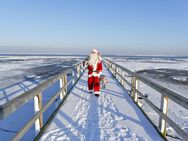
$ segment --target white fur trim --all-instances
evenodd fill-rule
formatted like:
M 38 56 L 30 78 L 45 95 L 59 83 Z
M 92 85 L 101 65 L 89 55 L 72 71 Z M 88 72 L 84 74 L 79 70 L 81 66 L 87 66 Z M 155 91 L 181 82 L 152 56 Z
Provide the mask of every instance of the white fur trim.
M 88 77 L 92 77 L 94 75 L 90 74 L 89 73 Z
M 90 52 L 95 53 L 99 54 L 97 53 L 99 53 L 97 49 L 94 49 Z
M 98 91 L 94 91 L 94 94 L 100 94 L 100 92 Z
M 97 77 L 101 76 L 100 75 L 99 73 L 95 72 L 94 73 L 93 71 L 92 76 Z

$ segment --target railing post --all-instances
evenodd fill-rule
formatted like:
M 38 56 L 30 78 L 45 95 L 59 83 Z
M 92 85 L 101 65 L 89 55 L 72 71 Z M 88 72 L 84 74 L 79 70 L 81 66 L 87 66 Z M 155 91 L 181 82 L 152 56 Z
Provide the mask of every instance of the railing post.
M 119 78 L 118 80 L 121 84 L 121 79 L 122 71 L 119 67 L 118 72 L 119 76 L 118 74 Z
M 138 78 L 135 78 L 135 95 L 134 100 L 137 104 L 138 102 L 138 94 L 137 90 L 139 89 L 139 82 Z
M 124 80 L 123 80 L 125 72 L 122 70 L 121 78 L 122 76 L 121 83 L 123 87 L 124 85 Z
M 80 73 L 81 69 L 81 65 L 78 65 L 76 69 L 77 69 L 77 78 L 79 78 L 81 71 Z
M 67 80 L 67 74 L 63 76 L 63 84 L 64 86 L 67 85 Z M 65 95 L 67 92 L 67 86 L 66 87 L 64 90 Z
M 42 93 L 40 93 L 34 97 L 34 110 L 35 114 L 40 111 L 40 110 L 42 107 Z M 39 118 L 35 121 L 35 131 L 36 135 L 39 133 L 41 128 L 42 128 L 43 124 L 43 118 L 42 113 Z
M 111 66 L 111 64 L 108 60 L 107 65 L 108 63 L 108 70 L 110 70 Z
M 60 89 L 67 84 L 65 82 L 65 77 L 64 75 L 61 79 L 60 77 Z M 62 90 L 61 94 L 60 92 L 60 100 L 62 100 L 65 95 L 65 90 Z
M 73 68 L 72 73 L 72 78 L 75 77 L 75 73 Z M 75 81 L 73 78 L 72 83 L 73 86 L 75 82 Z
M 63 78 L 60 78 L 60 90 L 63 86 Z M 63 92 L 61 92 L 60 95 L 60 100 L 64 99 L 63 98 Z
M 162 112 L 166 115 L 167 115 L 168 107 L 168 97 L 166 96 L 161 95 L 161 106 Z M 161 117 L 160 116 L 159 123 L 159 127 L 161 132 L 165 137 L 166 135 L 166 120 L 165 120 Z
M 118 68 L 119 67 L 115 66 L 115 76 L 117 80 L 118 74 Z
M 133 99 L 135 92 L 135 87 L 134 89 L 135 83 L 135 78 L 136 77 L 132 76 L 131 81 L 131 87 L 132 85 L 131 90 L 131 96 Z
M 108 70 L 110 70 L 110 63 L 111 62 L 107 61 Z
M 113 73 L 113 67 L 111 62 L 110 64 L 110 68 Z
M 136 90 L 138 90 L 139 85 L 138 84 L 138 80 L 134 75 L 131 80 L 132 86 L 131 91 L 131 95 L 133 99 L 137 104 L 138 102 L 138 94 Z

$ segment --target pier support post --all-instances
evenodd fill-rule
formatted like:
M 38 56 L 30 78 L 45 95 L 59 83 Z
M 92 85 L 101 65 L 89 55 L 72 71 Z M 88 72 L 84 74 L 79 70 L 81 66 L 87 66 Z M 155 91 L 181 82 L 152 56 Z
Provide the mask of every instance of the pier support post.
M 35 114 L 40 111 L 40 110 L 42 107 L 42 93 L 40 93 L 34 97 L 34 110 Z M 35 131 L 36 135 L 39 133 L 43 125 L 43 115 L 41 114 L 39 118 L 35 121 Z
M 64 86 L 66 85 L 66 79 L 64 75 L 61 79 L 60 77 L 60 89 Z M 66 93 L 65 91 L 67 91 L 65 89 L 61 91 L 63 92 L 60 93 L 60 100 L 64 100 L 63 99 Z
M 108 62 L 108 69 L 109 71 L 111 67 L 111 63 L 109 62 Z
M 166 96 L 161 95 L 161 109 L 164 114 L 167 115 L 168 107 L 168 97 Z M 160 117 L 159 122 L 159 127 L 161 132 L 165 137 L 166 135 L 166 123 L 167 125 L 166 120 L 162 119 L 162 117 Z
M 117 66 L 115 66 L 115 74 L 116 80 L 118 77 L 118 71 L 119 71 Z
M 124 80 L 123 80 L 125 72 L 122 70 L 121 75 L 122 78 L 121 81 L 122 86 L 124 86 Z
M 138 95 L 137 91 L 139 86 L 138 81 L 138 80 L 134 75 L 131 80 L 132 86 L 131 91 L 131 95 L 133 99 L 137 104 L 138 102 Z
M 113 66 L 114 65 L 110 64 L 110 69 L 112 70 L 110 70 L 113 74 Z
M 72 78 L 76 77 L 75 76 L 75 73 L 73 69 L 72 71 Z M 73 78 L 72 83 L 73 86 L 75 82 L 75 81 Z
M 77 78 L 79 78 L 81 71 L 80 73 L 81 69 L 81 66 L 79 66 L 81 65 L 77 66 Z

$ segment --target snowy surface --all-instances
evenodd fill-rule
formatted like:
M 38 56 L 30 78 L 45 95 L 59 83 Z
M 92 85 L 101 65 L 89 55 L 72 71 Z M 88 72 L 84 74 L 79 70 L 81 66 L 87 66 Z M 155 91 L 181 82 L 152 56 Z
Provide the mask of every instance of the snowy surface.
M 188 59 L 186 58 L 132 58 L 121 58 L 115 57 L 117 58 L 111 58 L 112 60 L 128 69 L 141 74 L 145 77 L 181 95 L 187 98 L 188 98 L 188 65 Z M 169 100 L 168 116 L 172 118 L 181 128 L 188 132 L 188 110 L 183 108 L 175 103 L 173 101 Z M 140 91 L 144 93 L 146 95 L 148 95 L 148 99 L 152 101 L 156 106 L 160 107 L 160 104 L 161 94 L 160 94 L 146 85 L 140 82 L 139 87 Z M 158 124 L 159 116 L 147 105 L 141 100 L 139 101 L 143 104 L 142 107 L 153 121 L 157 126 Z M 174 137 L 178 137 L 177 133 L 170 127 L 168 126 L 168 130 L 167 134 Z M 177 139 L 169 138 L 169 140 L 175 140 Z M 130 90 L 129 86 L 126 88 Z M 130 78 L 126 78 L 129 80 L 130 82 Z
M 81 139 L 94 140 L 158 140 L 159 136 L 148 121 L 137 107 L 133 104 L 126 91 L 116 86 L 117 82 L 111 79 L 106 91 L 103 90 L 101 95 L 98 100 L 93 96 L 87 94 L 86 79 L 86 75 L 85 75 L 78 84 L 74 91 L 70 96 L 59 114 L 55 117 L 55 121 L 50 126 L 51 130 L 47 130 L 46 133 L 41 140 L 46 140 L 46 138 L 57 140 L 79 140 Z M 73 56 L 0 56 L 0 105 L 5 103 L 13 98 L 34 87 L 49 77 L 55 74 L 68 66 L 70 66 L 83 59 L 83 57 Z M 188 98 L 188 87 L 187 83 L 188 59 L 176 58 L 177 59 L 151 58 L 147 59 L 143 58 L 139 59 L 131 58 L 123 58 L 117 57 L 112 60 L 133 71 L 139 72 L 144 76 Z M 30 101 L 5 119 L 0 121 L 0 140 L 8 141 L 31 119 L 34 114 L 33 105 L 33 101 Z M 185 130 L 188 132 L 188 110 L 181 107 L 169 100 L 169 106 L 168 115 L 175 121 Z M 148 95 L 148 97 L 153 103 L 159 107 L 160 103 L 160 94 L 140 82 L 139 88 L 143 93 Z M 59 90 L 59 82 L 56 83 L 43 92 L 43 105 Z M 143 108 L 156 125 L 158 125 L 158 115 L 150 108 L 140 100 Z M 30 141 L 34 139 L 35 134 L 33 126 L 22 140 Z M 55 108 L 55 103 L 44 113 L 44 121 L 45 123 Z M 168 134 L 176 137 L 178 136 L 171 127 L 168 127 Z M 170 73 L 167 78 L 167 73 Z M 130 88 L 127 89 L 129 93 Z
M 87 88 L 87 73 L 85 72 L 80 81 L 76 85 L 76 86 L 70 94 L 64 104 L 47 129 L 40 140 L 42 141 L 69 140 L 75 140 L 96 141 L 100 140 L 109 141 L 120 141 L 124 140 L 129 141 L 151 141 L 149 140 L 158 141 L 163 140 L 159 135 L 152 125 L 147 119 L 141 111 L 134 103 L 125 90 L 119 86 L 118 81 L 114 80 L 110 73 L 106 70 L 102 71 L 108 79 L 107 89 L 103 90 L 102 91 L 99 98 L 95 97 L 95 96 L 88 93 Z
M 65 56 L 59 57 L 61 56 L 0 56 L 0 105 L 5 103 L 13 98 L 36 86 L 41 82 L 47 78 L 53 75 L 67 67 L 71 66 L 79 61 L 84 58 L 76 58 L 73 56 Z
M 51 76 L 61 71 L 65 68 L 71 66 L 76 63 L 82 60 L 84 57 L 72 56 L 0 56 L 0 66 L 1 64 L 0 71 L 0 105 L 1 105 L 23 93 L 35 87 L 40 83 L 44 81 Z M 26 104 L 22 106 L 13 113 L 4 119 L 0 121 L 0 140 L 7 141 L 11 140 L 12 137 L 32 118 L 34 114 L 34 106 L 33 99 Z M 43 102 L 42 100 L 43 105 L 55 94 L 59 91 L 60 87 L 59 81 L 58 81 L 42 92 L 42 96 Z M 35 134 L 34 129 L 34 125 L 29 131 L 23 138 L 22 140 L 25 141 L 25 140 L 30 141 L 34 139 Z M 55 109 L 55 104 L 52 104 L 47 111 L 43 115 L 43 119 L 45 123 L 47 120 Z

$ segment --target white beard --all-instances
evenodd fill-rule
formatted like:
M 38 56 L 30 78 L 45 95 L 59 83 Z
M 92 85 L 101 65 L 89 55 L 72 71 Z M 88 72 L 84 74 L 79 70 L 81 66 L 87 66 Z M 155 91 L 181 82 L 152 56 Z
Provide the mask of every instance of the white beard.
M 98 54 L 92 53 L 91 52 L 90 57 L 89 64 L 93 66 L 94 68 L 94 72 L 96 69 L 96 68 L 98 61 Z

